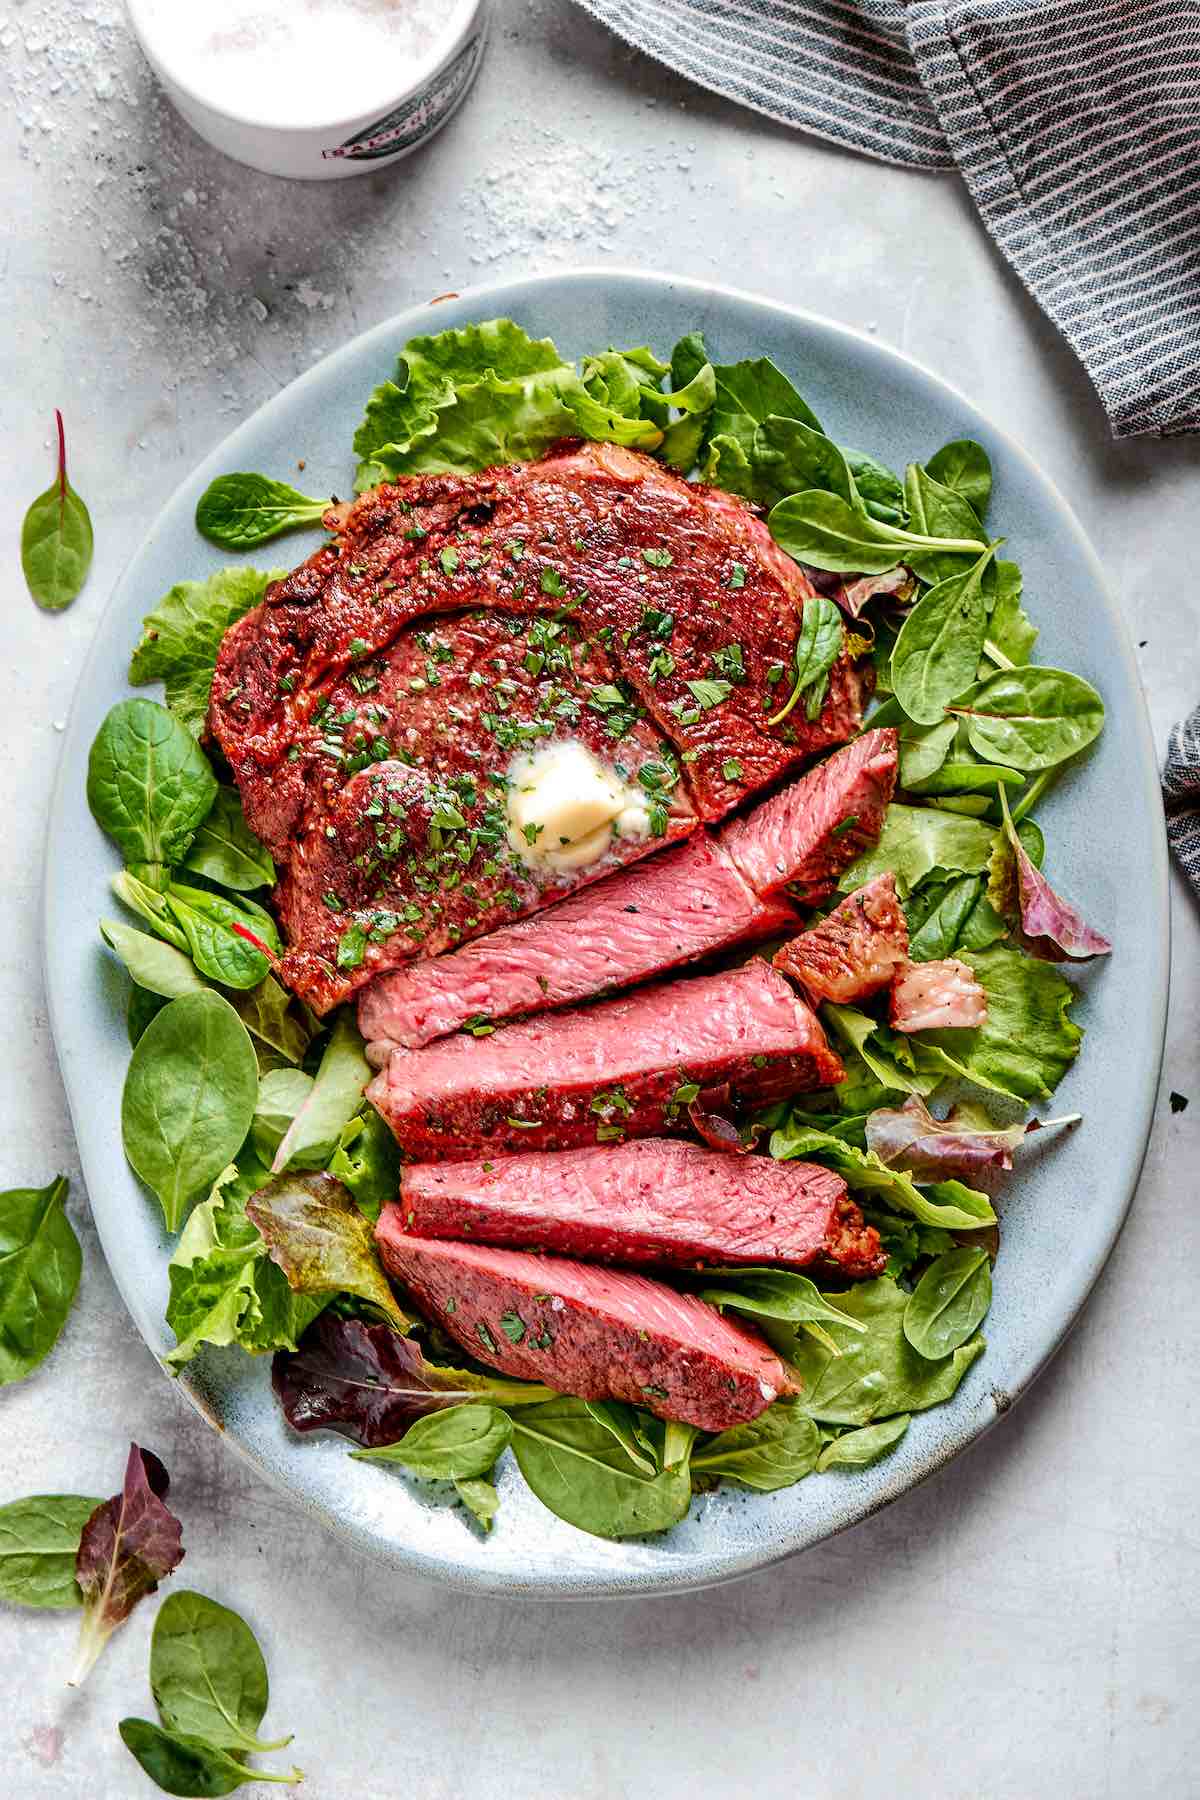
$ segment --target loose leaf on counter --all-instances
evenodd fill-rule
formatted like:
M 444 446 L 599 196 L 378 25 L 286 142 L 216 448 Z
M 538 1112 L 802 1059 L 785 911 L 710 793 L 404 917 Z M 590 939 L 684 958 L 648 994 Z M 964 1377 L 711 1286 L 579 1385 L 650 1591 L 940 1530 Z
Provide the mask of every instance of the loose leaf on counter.
M 817 1463 L 818 1472 L 824 1472 L 831 1468 L 859 1468 L 871 1465 L 895 1448 L 906 1433 L 910 1422 L 909 1414 L 900 1414 L 893 1418 L 844 1432 L 824 1447 Z
M 0 1193 L 0 1386 L 24 1379 L 43 1361 L 59 1338 L 78 1288 L 82 1262 L 79 1242 L 64 1210 L 69 1182 L 61 1175 L 41 1190 L 16 1189 Z
M 173 1571 L 183 1557 L 180 1523 L 164 1504 L 170 1482 L 163 1464 L 152 1453 L 131 1444 L 122 1491 L 98 1507 L 84 1526 L 76 1560 L 76 1578 L 82 1593 L 84 1612 L 76 1662 L 69 1683 L 77 1687 L 85 1678 L 113 1631 L 126 1619 L 140 1599 L 156 1590 L 159 1582 Z
M 907 1301 L 902 1325 L 908 1343 L 925 1359 L 936 1362 L 957 1349 L 971 1337 L 991 1307 L 992 1285 L 989 1257 L 985 1249 L 955 1248 L 940 1256 L 926 1271 Z
M 319 524 L 331 501 L 307 496 L 287 484 L 256 473 L 234 473 L 214 479 L 197 503 L 195 522 L 201 534 L 224 549 L 237 550 L 252 548 L 297 527 Z
M 692 1454 L 691 1469 L 696 1474 L 718 1475 L 764 1493 L 791 1486 L 811 1473 L 817 1465 L 821 1447 L 819 1430 L 799 1400 L 778 1400 L 752 1421 L 738 1424 L 714 1436 Z
M 907 715 L 918 724 L 933 726 L 944 720 L 947 704 L 973 685 L 986 635 L 987 617 L 982 582 L 993 553 L 990 548 L 968 569 L 940 581 L 923 595 L 904 621 L 892 651 L 890 670 L 892 693 Z
M 163 680 L 167 709 L 198 739 L 205 730 L 213 675 L 219 647 L 228 627 L 262 601 L 266 588 L 284 573 L 281 569 L 266 573 L 249 568 L 223 569 L 202 582 L 183 582 L 173 586 L 143 622 L 143 632 L 130 660 L 129 679 L 137 687 L 156 680 Z
M 225 1796 L 242 1786 L 260 1782 L 293 1785 L 303 1778 L 295 1768 L 289 1774 L 273 1773 L 245 1764 L 226 1751 L 201 1739 L 172 1733 L 146 1720 L 131 1717 L 121 1720 L 118 1729 L 123 1742 L 145 1772 L 164 1793 L 181 1796 Z
M 1033 956 L 1049 962 L 1084 961 L 1111 953 L 1112 945 L 1106 938 L 1089 926 L 1076 909 L 1058 895 L 1029 857 L 1013 824 L 1006 797 L 1001 791 L 1004 836 L 1015 871 L 1015 908 L 1002 906 L 1003 895 L 995 891 L 1000 884 L 993 880 L 991 898 L 1000 910 L 1015 910 L 1019 917 L 1022 946 Z
M 207 992 L 174 999 L 153 1019 L 140 1038 L 131 1058 L 122 1096 L 122 1137 L 126 1155 L 133 1169 L 160 1199 L 168 1232 L 177 1232 L 193 1202 L 207 1195 L 219 1175 L 235 1159 L 249 1131 L 258 1091 L 257 1061 L 248 1034 L 231 1006 L 216 993 Z
M 468 1480 L 486 1476 L 510 1441 L 512 1428 L 508 1416 L 495 1405 L 472 1402 L 428 1414 L 413 1423 L 400 1441 L 384 1446 L 351 1451 L 353 1459 L 394 1463 L 425 1479 Z
M 992 1170 L 1012 1170 L 1012 1151 L 1023 1141 L 1030 1127 L 1019 1123 L 1000 1129 L 976 1108 L 956 1107 L 943 1119 L 934 1118 L 918 1095 L 911 1095 L 899 1110 L 878 1109 L 869 1115 L 865 1126 L 867 1147 L 890 1167 L 905 1170 L 917 1180 L 934 1181 L 952 1177 L 970 1178 Z
M 586 1401 L 563 1396 L 542 1405 L 520 1409 L 513 1418 L 512 1450 L 527 1484 L 548 1509 L 576 1527 L 606 1539 L 668 1529 L 686 1515 L 691 1499 L 691 1481 L 686 1458 L 670 1464 L 653 1477 L 632 1462 L 616 1437 L 590 1414 Z
M 362 1039 L 349 1008 L 338 1013 L 308 1099 L 298 1111 L 278 1147 L 272 1167 L 276 1174 L 289 1167 L 324 1167 L 337 1146 L 341 1133 L 363 1105 L 363 1091 L 373 1072 L 366 1059 Z
M 164 1728 L 173 1734 L 201 1738 L 219 1748 L 240 1753 L 277 1750 L 291 1742 L 291 1735 L 265 1742 L 256 1735 L 268 1705 L 269 1686 L 265 1660 L 252 1630 L 239 1615 L 201 1594 L 188 1590 L 175 1590 L 162 1603 L 155 1622 L 150 1652 L 150 1684 Z
M 67 1610 L 81 1606 L 83 1596 L 76 1580 L 76 1560 L 83 1527 L 102 1502 L 98 1499 L 72 1495 L 35 1495 L 0 1506 L 0 1601 L 45 1609 Z
M 326 1313 L 306 1332 L 297 1352 L 276 1355 L 271 1379 L 288 1424 L 297 1432 L 331 1429 L 369 1449 L 397 1442 L 415 1421 L 439 1409 L 477 1401 L 504 1408 L 539 1404 L 556 1397 L 551 1389 L 488 1373 L 442 1367 L 426 1361 L 418 1343 L 387 1326 Z
M 126 864 L 149 871 L 146 877 L 154 886 L 162 883 L 155 873 L 181 861 L 217 795 L 217 785 L 206 757 L 193 739 L 166 708 L 149 700 L 137 698 L 116 703 L 103 721 L 89 754 L 86 795 L 95 820 L 117 845 Z
M 55 410 L 58 444 L 57 473 L 52 486 L 31 503 L 23 521 L 21 543 L 22 566 L 29 593 L 37 605 L 47 611 L 63 610 L 75 600 L 85 583 L 93 558 L 93 529 L 88 509 L 67 478 L 64 426 L 61 411 Z
M 1040 666 L 1026 666 L 996 672 L 962 695 L 950 710 L 965 720 L 970 747 L 985 760 L 1026 771 L 1042 770 L 1078 753 L 1097 737 L 1104 722 L 1104 707 L 1100 696 L 1088 682 L 1070 673 Z
M 799 562 L 832 572 L 868 575 L 886 573 L 902 562 L 911 566 L 915 558 L 928 553 L 968 554 L 979 559 L 988 547 L 979 537 L 946 539 L 912 532 L 876 519 L 863 510 L 856 509 L 838 496 L 818 489 L 793 495 L 776 504 L 767 519 L 770 531 L 783 550 Z
M 184 860 L 184 867 L 236 892 L 248 892 L 273 884 L 276 875 L 272 856 L 250 830 L 244 819 L 240 799 L 235 789 L 222 785 L 210 810 L 200 825 Z
M 315 1296 L 349 1292 L 373 1307 L 404 1332 L 412 1322 L 399 1306 L 379 1262 L 371 1226 L 341 1182 L 322 1172 L 277 1175 L 246 1202 L 247 1217 L 260 1231 L 273 1261 L 281 1268 L 294 1291 Z
M 821 1423 L 863 1425 L 878 1419 L 923 1410 L 950 1398 L 974 1361 L 983 1353 L 984 1341 L 978 1334 L 938 1361 L 929 1361 L 915 1350 L 904 1335 L 903 1322 L 909 1297 L 895 1282 L 884 1277 L 857 1285 L 841 1298 L 846 1311 L 868 1327 L 866 1334 L 856 1335 L 832 1324 L 829 1329 L 840 1353 L 835 1355 L 806 1337 L 799 1340 L 791 1359 L 804 1383 L 802 1402 L 809 1415 Z
M 990 500 L 993 480 L 990 459 L 982 446 L 971 440 L 962 439 L 949 442 L 933 455 L 924 466 L 926 474 L 939 484 L 964 498 L 980 520 L 984 519 Z

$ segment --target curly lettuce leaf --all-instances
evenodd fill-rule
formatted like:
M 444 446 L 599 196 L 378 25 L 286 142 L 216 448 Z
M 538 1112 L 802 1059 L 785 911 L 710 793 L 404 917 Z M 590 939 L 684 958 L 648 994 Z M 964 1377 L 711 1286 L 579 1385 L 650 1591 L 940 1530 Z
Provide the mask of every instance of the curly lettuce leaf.
M 922 1224 L 948 1230 L 972 1230 L 995 1222 L 995 1214 L 989 1198 L 954 1179 L 937 1183 L 923 1190 L 906 1172 L 889 1167 L 879 1156 L 821 1130 L 809 1127 L 800 1116 L 796 1116 L 772 1133 L 769 1149 L 775 1160 L 805 1159 L 821 1163 L 839 1172 L 850 1187 L 876 1196 L 878 1204 L 910 1216 Z
M 977 1028 L 914 1033 L 911 1040 L 923 1056 L 937 1058 L 947 1074 L 966 1078 L 979 1087 L 1028 1102 L 1049 1098 L 1078 1053 L 1083 1032 L 1068 1016 L 1076 992 L 1051 965 L 1004 947 L 980 952 L 960 952 L 961 960 L 969 965 L 986 992 L 988 1012 L 986 1022 Z
M 206 724 L 214 668 L 221 641 L 228 627 L 261 602 L 269 584 L 281 577 L 283 571 L 261 572 L 251 568 L 224 568 L 204 581 L 186 581 L 173 586 L 143 622 L 142 635 L 130 658 L 129 677 L 131 684 L 140 686 L 159 679 L 164 683 L 166 705 L 176 718 L 198 739 Z

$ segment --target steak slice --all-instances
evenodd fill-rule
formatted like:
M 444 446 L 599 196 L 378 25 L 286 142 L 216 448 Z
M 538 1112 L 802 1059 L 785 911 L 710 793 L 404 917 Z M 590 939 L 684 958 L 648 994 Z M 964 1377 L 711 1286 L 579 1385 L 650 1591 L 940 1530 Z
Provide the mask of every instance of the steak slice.
M 783 1365 L 760 1336 L 703 1302 L 648 1277 L 567 1259 L 410 1236 L 400 1229 L 398 1210 L 393 1203 L 382 1214 L 375 1233 L 384 1265 L 427 1315 L 476 1357 L 509 1375 L 536 1381 L 581 1398 L 622 1400 L 713 1432 L 756 1417 L 777 1397 L 796 1390 Z
M 890 1022 L 894 1029 L 909 1033 L 923 1030 L 979 1027 L 987 1020 L 987 995 L 970 966 L 955 958 L 909 964 L 893 978 L 890 996 Z
M 759 819 L 765 832 L 774 830 L 781 796 L 722 828 L 715 837 L 693 837 L 687 845 L 629 868 L 537 915 L 499 930 L 444 957 L 413 962 L 367 986 L 358 1003 L 362 1035 L 380 1048 L 387 1042 L 418 1048 L 478 1017 L 491 1021 L 543 1011 L 661 974 L 740 942 L 752 941 L 791 929 L 796 917 L 782 895 L 758 899 L 726 849 L 727 840 L 752 839 Z M 897 765 L 895 732 L 872 732 L 865 762 L 859 743 L 840 750 L 795 786 L 816 795 L 814 803 L 828 823 L 824 839 L 802 836 L 797 871 L 802 877 L 824 857 L 836 880 L 845 837 L 851 837 L 847 859 L 877 837 L 886 805 L 872 804 L 841 839 L 828 836 L 862 803 L 864 785 L 876 782 L 889 796 Z M 843 790 L 841 815 L 835 798 Z
M 877 842 L 897 776 L 897 739 L 893 729 L 876 729 L 866 732 L 837 756 L 830 757 L 743 817 L 730 822 L 722 833 L 722 842 L 755 892 L 763 896 L 784 886 L 806 904 L 815 904 L 833 894 L 840 874 L 862 851 Z
M 896 896 L 894 875 L 887 871 L 846 897 L 825 919 L 781 948 L 772 961 L 775 967 L 802 983 L 814 1005 L 826 1001 L 847 1005 L 881 991 L 908 963 L 909 945 L 907 923 Z
M 840 1081 L 845 1073 L 813 1013 L 779 974 L 758 960 L 729 972 L 654 986 L 600 1003 L 514 1023 L 484 1038 L 452 1037 L 417 1051 L 395 1050 L 367 1094 L 403 1147 L 418 1160 L 469 1157 L 473 1150 L 568 1148 L 620 1136 L 639 1137 L 686 1132 L 689 1100 L 718 1109 L 760 1105 Z
M 669 1266 L 770 1263 L 856 1277 L 880 1274 L 886 1262 L 876 1230 L 866 1227 L 840 1176 L 824 1167 L 804 1162 L 778 1163 L 764 1156 L 731 1156 L 680 1140 L 642 1139 L 615 1146 L 590 1146 L 568 1151 L 500 1157 L 490 1161 L 408 1165 L 402 1172 L 397 1228 L 424 1236 L 551 1251 L 595 1261 Z
M 477 1018 L 493 1021 L 544 1011 L 667 972 L 738 942 L 758 940 L 795 928 L 796 913 L 784 900 L 759 901 L 715 840 L 702 834 L 667 852 L 630 866 L 535 916 L 500 928 L 446 956 L 418 960 L 371 983 L 359 997 L 359 1027 L 368 1042 L 419 1048 Z

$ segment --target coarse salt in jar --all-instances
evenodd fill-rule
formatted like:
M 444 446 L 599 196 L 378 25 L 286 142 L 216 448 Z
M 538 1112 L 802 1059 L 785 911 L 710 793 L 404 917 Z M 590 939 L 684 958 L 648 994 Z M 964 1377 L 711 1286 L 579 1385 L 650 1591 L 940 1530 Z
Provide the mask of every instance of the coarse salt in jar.
M 201 136 L 228 155 L 267 173 L 310 179 L 338 178 L 388 166 L 422 145 L 449 119 L 468 92 L 483 56 L 489 0 L 127 0 L 131 22 L 147 57 L 176 108 Z

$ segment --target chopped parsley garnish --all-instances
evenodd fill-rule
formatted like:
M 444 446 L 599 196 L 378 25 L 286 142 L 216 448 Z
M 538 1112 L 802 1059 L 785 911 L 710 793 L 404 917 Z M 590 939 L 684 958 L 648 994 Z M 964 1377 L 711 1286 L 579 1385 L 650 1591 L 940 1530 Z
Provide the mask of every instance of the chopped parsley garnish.
M 343 971 L 357 969 L 363 961 L 367 944 L 367 934 L 362 924 L 355 922 L 341 936 L 338 943 L 336 958 L 338 968 Z
M 742 648 L 739 642 L 733 642 L 712 652 L 712 662 L 721 675 L 736 683 L 745 682 L 746 676 Z
M 498 1353 L 498 1347 L 493 1336 L 486 1323 L 481 1320 L 476 1323 L 476 1332 L 481 1342 L 488 1351 L 494 1355 Z
M 725 760 L 722 766 L 722 773 L 725 780 L 730 781 L 740 781 L 743 776 L 743 766 L 737 759 L 731 758 Z
M 686 685 L 701 707 L 706 710 L 711 709 L 723 703 L 731 692 L 732 684 L 726 680 L 697 679 L 687 681 Z
M 513 540 L 504 545 L 504 552 L 515 562 L 520 561 L 525 553 L 525 543 L 520 540 Z
M 731 589 L 739 589 L 744 587 L 746 579 L 746 567 L 735 561 L 731 566 L 727 585 Z
M 671 1105 L 680 1106 L 689 1105 L 698 1098 L 700 1091 L 698 1084 L 694 1083 L 683 1083 L 673 1092 Z
M 850 831 L 858 822 L 859 816 L 855 814 L 849 816 L 830 831 L 830 836 L 834 838 L 840 837 Z
M 675 623 L 674 614 L 649 607 L 643 607 L 640 625 L 640 629 L 650 635 L 667 641 L 671 638 Z
M 540 570 L 539 585 L 542 592 L 556 598 L 563 598 L 567 593 L 568 589 L 559 572 L 551 566 L 545 566 Z
M 672 552 L 664 548 L 644 548 L 641 553 L 644 561 L 653 567 L 664 568 L 672 566 L 673 562 Z
M 501 1315 L 499 1323 L 504 1334 L 512 1344 L 519 1345 L 523 1340 L 526 1334 L 526 1324 L 519 1314 L 514 1311 L 507 1311 Z
M 451 546 L 446 546 L 439 552 L 439 562 L 444 573 L 448 576 L 453 576 L 459 564 L 459 552 Z
M 606 1117 L 617 1112 L 627 1117 L 632 1110 L 631 1104 L 621 1088 L 614 1088 L 613 1090 L 599 1093 L 594 1097 L 590 1105 L 590 1111 Z
M 595 1134 L 596 1142 L 608 1142 L 623 1141 L 625 1137 L 625 1131 L 620 1125 L 613 1123 L 602 1123 L 597 1125 Z

